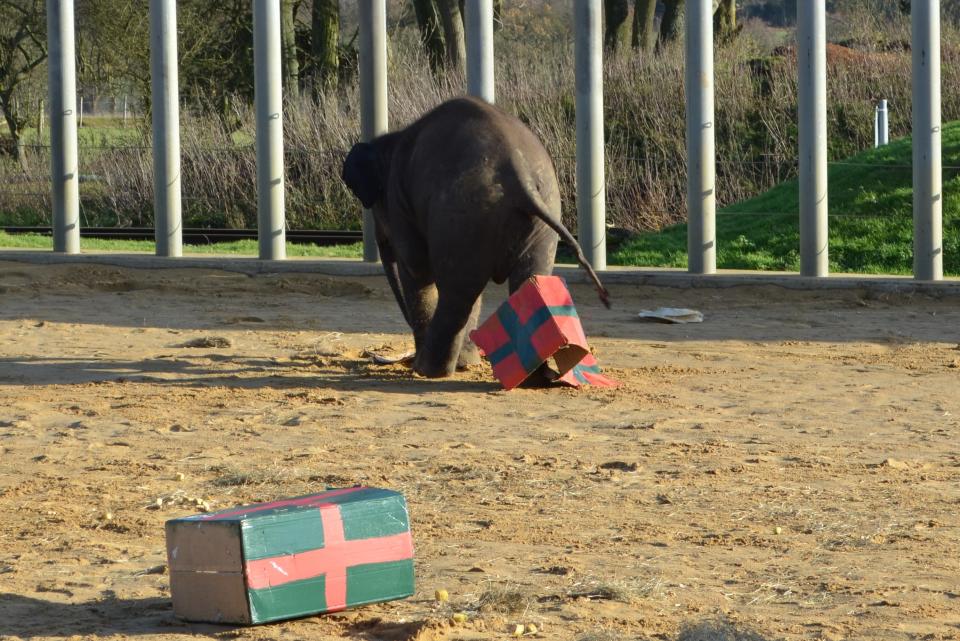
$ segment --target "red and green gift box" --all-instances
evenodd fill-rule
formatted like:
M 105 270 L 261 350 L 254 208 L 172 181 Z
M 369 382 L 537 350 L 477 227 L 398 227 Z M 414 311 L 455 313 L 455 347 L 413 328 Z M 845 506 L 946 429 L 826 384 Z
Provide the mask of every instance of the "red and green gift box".
M 174 615 L 187 620 L 223 623 L 253 624 L 341 610 L 355 606 L 410 597 L 414 592 L 413 546 L 406 501 L 400 493 L 383 489 L 355 487 L 170 520 L 165 524 Z
M 559 372 L 559 381 L 575 387 L 586 385 L 612 387 L 619 384 L 602 374 L 598 363 L 590 351 L 579 316 L 563 279 L 556 276 L 533 276 L 522 285 L 479 327 L 471 333 L 470 337 L 491 364 L 495 375 L 507 390 L 517 387 L 543 364 L 552 358 Z

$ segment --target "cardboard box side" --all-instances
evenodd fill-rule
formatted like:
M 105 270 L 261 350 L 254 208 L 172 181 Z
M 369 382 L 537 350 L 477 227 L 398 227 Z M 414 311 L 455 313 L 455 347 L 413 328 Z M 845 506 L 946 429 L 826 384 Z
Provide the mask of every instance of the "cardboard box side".
M 243 573 L 243 562 L 240 523 L 229 521 L 202 521 L 172 520 L 165 523 L 168 563 L 171 573 L 178 571 Z
M 170 572 L 170 578 L 174 615 L 179 618 L 191 621 L 218 623 L 249 624 L 255 622 L 251 616 L 243 573 L 193 572 Z

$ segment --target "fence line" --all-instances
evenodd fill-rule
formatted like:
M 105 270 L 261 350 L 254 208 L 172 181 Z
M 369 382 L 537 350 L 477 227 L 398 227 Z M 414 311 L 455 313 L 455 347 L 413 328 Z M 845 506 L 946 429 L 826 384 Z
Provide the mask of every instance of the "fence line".
M 911 3 L 914 105 L 913 136 L 914 236 L 915 278 L 935 280 L 942 277 L 942 198 L 940 146 L 939 0 Z M 802 272 L 826 276 L 828 199 L 826 173 L 826 123 L 824 0 L 798 2 L 798 61 L 805 66 L 799 76 L 799 159 L 781 161 L 800 172 Z M 46 0 L 50 59 L 51 173 L 55 252 L 79 252 L 79 179 L 75 103 L 74 0 Z M 269 80 L 280 74 L 262 72 L 277 65 L 273 43 L 279 40 L 279 0 L 253 0 L 257 89 L 257 146 L 269 138 L 271 143 L 257 149 L 258 209 L 261 221 L 261 257 L 281 258 L 275 244 L 284 229 L 281 143 L 282 109 Z M 707 107 L 713 103 L 712 61 L 703 59 L 687 70 L 689 162 L 696 156 L 698 165 L 688 164 L 688 206 L 695 209 L 688 252 L 693 270 L 709 271 L 709 252 L 717 250 L 711 236 L 715 213 L 709 202 L 693 207 L 696 198 L 717 198 L 711 177 L 717 166 L 738 166 L 736 161 L 717 161 L 708 150 L 714 117 Z M 360 69 L 363 136 L 367 139 L 386 130 L 385 0 L 361 0 Z M 602 74 L 590 73 L 599 59 L 596 34 L 601 0 L 576 0 L 574 14 L 576 39 L 577 121 L 589 122 L 594 142 L 597 113 L 602 118 Z M 580 232 L 586 246 L 602 248 L 606 207 L 603 146 L 593 147 L 578 135 L 575 185 L 582 188 L 589 178 L 601 177 L 575 200 L 581 211 Z M 483 70 L 483 84 L 492 86 L 489 61 L 492 57 L 487 0 L 469 0 L 467 31 L 471 36 L 467 65 L 472 86 L 479 87 L 477 70 Z M 686 25 L 688 49 L 702 55 L 712 51 L 709 19 L 712 0 L 688 0 Z M 364 216 L 366 260 L 375 260 L 371 215 Z M 154 70 L 155 93 L 176 94 L 167 76 Z M 176 31 L 169 21 L 175 0 L 151 0 L 151 9 L 167 8 L 167 36 Z M 176 235 L 178 227 L 168 207 L 158 207 L 156 215 Z M 162 157 L 168 141 L 166 136 L 154 135 L 154 157 Z M 151 28 L 162 32 L 160 11 L 151 11 Z M 160 172 L 154 178 L 154 194 L 167 187 Z M 333 149 L 322 152 L 294 147 L 293 153 L 339 153 Z M 771 162 L 745 161 L 738 165 L 767 167 Z M 906 166 L 868 165 L 892 169 Z M 247 152 L 247 146 L 230 152 Z M 144 150 L 139 144 L 128 148 Z

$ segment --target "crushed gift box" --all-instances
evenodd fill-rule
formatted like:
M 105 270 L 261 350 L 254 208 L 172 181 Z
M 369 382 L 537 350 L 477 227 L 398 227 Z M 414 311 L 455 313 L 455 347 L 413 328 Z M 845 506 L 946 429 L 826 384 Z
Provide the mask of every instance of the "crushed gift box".
M 469 335 L 492 365 L 494 374 L 507 390 L 517 387 L 544 363 L 553 358 L 560 375 L 558 380 L 574 387 L 589 385 L 604 387 L 616 387 L 618 382 L 602 374 L 598 363 L 591 353 L 578 315 L 564 280 L 556 276 L 533 276 L 503 303 L 493 315 Z
M 254 624 L 340 610 L 355 606 L 410 597 L 414 592 L 413 547 L 406 502 L 400 493 L 383 489 L 355 487 L 170 520 L 166 524 L 166 540 L 174 614 L 181 619 L 219 623 Z

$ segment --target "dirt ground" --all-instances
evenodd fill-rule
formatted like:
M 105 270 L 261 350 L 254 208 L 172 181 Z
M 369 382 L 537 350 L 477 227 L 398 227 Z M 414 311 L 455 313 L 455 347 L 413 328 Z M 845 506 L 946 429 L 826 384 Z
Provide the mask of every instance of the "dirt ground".
M 412 378 L 402 366 L 373 366 L 364 350 L 409 348 L 410 339 L 382 278 L 335 278 L 304 275 L 256 276 L 194 270 L 144 271 L 88 265 L 40 266 L 0 262 L 0 512 L 0 639 L 178 639 L 188 636 L 250 640 L 349 639 L 425 641 L 509 638 L 518 624 L 537 626 L 532 638 L 570 640 L 960 639 L 960 298 L 872 294 L 864 291 L 800 292 L 765 286 L 692 290 L 614 285 L 614 310 L 604 310 L 589 287 L 572 287 L 586 331 L 605 371 L 623 382 L 620 389 L 500 391 L 486 364 L 441 382 Z M 409 503 L 417 558 L 417 596 L 340 614 L 248 628 L 187 624 L 173 618 L 165 564 L 163 521 L 196 512 L 203 500 L 215 509 L 361 483 L 403 491 Z M 635 313 L 661 305 L 691 307 L 706 314 L 702 325 L 667 325 L 638 321 Z M 503 289 L 488 291 L 485 314 L 504 299 Z M 449 603 L 435 601 L 436 589 L 448 590 Z M 467 623 L 450 622 L 456 611 L 467 614 Z

